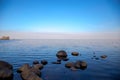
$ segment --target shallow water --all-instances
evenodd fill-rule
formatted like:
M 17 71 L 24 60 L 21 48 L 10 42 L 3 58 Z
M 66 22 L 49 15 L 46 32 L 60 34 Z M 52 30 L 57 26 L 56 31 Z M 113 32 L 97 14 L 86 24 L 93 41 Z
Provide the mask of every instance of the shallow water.
M 31 65 L 34 60 L 40 60 L 38 61 L 45 59 L 49 62 L 48 63 L 41 71 L 43 80 L 120 80 L 120 40 L 68 40 L 70 39 L 64 40 L 48 40 L 40 39 L 42 40 L 37 39 L 39 40 L 0 40 L 0 60 L 3 60 L 8 62 L 12 64 L 14 68 L 14 80 L 21 80 L 20 75 L 20 74 L 15 71 L 19 68 L 19 67 L 25 63 L 29 63 Z M 83 70 L 82 70 L 73 71 L 64 67 L 65 63 L 70 61 L 74 62 L 77 60 L 82 60 L 86 61 L 88 65 L 87 69 Z M 60 50 L 65 50 L 68 54 L 69 61 L 62 61 L 62 64 L 53 64 L 50 62 L 56 61 L 56 52 Z M 82 55 L 76 56 L 72 56 L 71 53 L 72 51 L 76 51 L 80 53 Z M 104 54 L 108 56 L 106 59 L 101 59 L 100 56 Z M 92 54 L 95 52 L 95 54 L 99 59 L 97 60 L 91 58 L 95 55 Z

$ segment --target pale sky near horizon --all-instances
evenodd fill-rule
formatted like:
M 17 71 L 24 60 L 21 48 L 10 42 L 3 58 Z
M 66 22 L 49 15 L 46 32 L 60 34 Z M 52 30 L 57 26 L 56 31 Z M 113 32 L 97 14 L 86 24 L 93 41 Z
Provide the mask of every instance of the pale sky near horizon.
M 77 39 L 82 37 L 83 38 L 103 38 L 101 39 L 108 38 L 118 38 L 120 33 L 120 22 L 119 24 L 120 18 L 120 1 L 118 0 L 1 0 L 0 3 L 0 36 L 7 35 L 17 39 L 29 39 L 46 38 L 58 38 L 56 39 L 63 38 L 68 38 L 72 39 L 73 38 Z

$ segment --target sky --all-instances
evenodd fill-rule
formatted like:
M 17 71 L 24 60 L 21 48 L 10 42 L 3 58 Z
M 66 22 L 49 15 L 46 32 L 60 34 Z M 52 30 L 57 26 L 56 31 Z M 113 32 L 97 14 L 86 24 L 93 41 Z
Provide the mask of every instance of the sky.
M 12 37 L 13 38 L 41 38 L 41 37 L 46 39 L 47 38 L 73 38 L 77 38 L 77 39 L 82 37 L 89 38 L 118 38 L 120 33 L 120 1 L 118 0 L 0 0 L 0 36 L 7 35 Z

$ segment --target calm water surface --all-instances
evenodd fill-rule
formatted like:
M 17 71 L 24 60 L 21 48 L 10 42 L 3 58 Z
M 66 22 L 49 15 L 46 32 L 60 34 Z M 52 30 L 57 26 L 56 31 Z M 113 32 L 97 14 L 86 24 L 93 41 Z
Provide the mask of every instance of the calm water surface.
M 20 74 L 15 71 L 19 68 L 19 67 L 25 63 L 29 63 L 31 65 L 34 60 L 40 60 L 38 61 L 45 59 L 49 62 L 48 63 L 41 71 L 43 80 L 120 80 L 120 40 L 0 40 L 0 60 L 3 60 L 8 62 L 12 64 L 14 68 L 14 80 L 21 80 L 20 75 Z M 71 71 L 71 70 L 64 67 L 64 66 L 66 62 L 63 62 L 61 63 L 63 64 L 51 64 L 51 62 L 56 61 L 56 52 L 60 50 L 65 50 L 68 54 L 68 58 L 71 60 L 67 61 L 67 62 L 71 61 L 73 62 L 77 60 L 82 60 L 86 61 L 88 65 L 87 69 L 83 70 Z M 81 55 L 80 57 L 80 55 L 76 57 L 77 56 L 72 56 L 71 53 L 72 51 L 76 51 L 80 53 Z M 98 60 L 92 59 L 94 51 L 96 54 L 96 56 L 100 59 Z M 106 59 L 101 59 L 100 56 L 104 54 L 108 56 Z

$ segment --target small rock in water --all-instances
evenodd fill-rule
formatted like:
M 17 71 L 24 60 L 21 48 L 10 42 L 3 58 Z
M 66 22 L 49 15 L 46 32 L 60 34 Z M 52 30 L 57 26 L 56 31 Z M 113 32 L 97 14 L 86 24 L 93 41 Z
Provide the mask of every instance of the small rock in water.
M 77 52 L 72 52 L 71 54 L 74 56 L 78 56 L 80 54 Z
M 62 60 L 64 61 L 68 61 L 70 59 L 66 58 L 64 59 Z
M 41 64 L 46 65 L 48 62 L 45 60 L 41 60 Z
M 99 60 L 99 58 L 97 57 L 94 59 Z
M 37 60 L 33 61 L 33 64 L 39 64 L 39 62 L 40 61 Z
M 57 62 L 61 62 L 61 59 L 57 59 Z
M 101 58 L 105 59 L 107 56 L 108 55 L 102 55 Z
M 78 70 L 74 67 L 69 68 L 73 71 L 74 71 Z
M 61 62 L 57 62 L 59 61 L 55 62 L 52 62 L 52 64 L 61 64 Z

